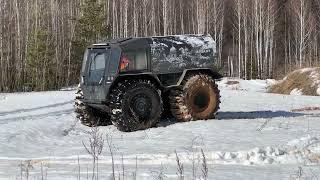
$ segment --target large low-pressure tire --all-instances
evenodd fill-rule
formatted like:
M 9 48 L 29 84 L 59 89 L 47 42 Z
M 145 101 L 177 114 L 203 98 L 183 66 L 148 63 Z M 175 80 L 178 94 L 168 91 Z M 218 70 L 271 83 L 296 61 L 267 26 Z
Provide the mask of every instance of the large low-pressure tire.
M 219 109 L 220 101 L 220 92 L 212 77 L 208 75 L 204 74 L 197 74 L 189 76 L 182 82 L 181 86 L 171 91 L 170 96 L 170 104 L 172 113 L 178 121 L 184 122 L 198 120 L 203 120 L 214 119 L 216 114 Z
M 146 129 L 155 126 L 157 122 L 159 122 L 163 109 L 163 105 L 161 97 L 161 91 L 155 87 L 153 83 L 147 80 L 124 80 L 117 85 L 111 92 L 110 97 L 111 119 L 112 122 L 120 131 L 129 132 Z
M 109 115 L 102 112 L 87 105 L 83 102 L 83 93 L 80 87 L 78 87 L 76 94 L 75 102 L 74 105 L 76 116 L 80 121 L 83 125 L 91 127 L 98 126 L 103 126 L 110 125 L 111 123 Z
M 172 114 L 170 107 L 170 100 L 169 96 L 170 92 L 168 91 L 162 93 L 163 109 L 162 115 L 161 119 L 171 119 L 175 117 Z

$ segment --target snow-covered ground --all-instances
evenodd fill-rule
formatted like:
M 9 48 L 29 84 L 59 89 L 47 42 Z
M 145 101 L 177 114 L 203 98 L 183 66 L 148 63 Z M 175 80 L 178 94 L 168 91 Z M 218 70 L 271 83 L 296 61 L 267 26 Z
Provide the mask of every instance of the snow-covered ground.
M 185 179 L 193 179 L 193 174 L 196 174 L 198 180 L 202 173 L 202 159 L 201 148 L 204 152 L 209 170 L 209 179 L 299 179 L 320 179 L 320 111 L 307 111 L 297 112 L 292 110 L 308 107 L 320 107 L 320 97 L 278 95 L 265 93 L 265 87 L 275 81 L 253 80 L 249 81 L 224 79 L 220 84 L 222 100 L 221 109 L 216 120 L 181 123 L 163 122 L 158 127 L 143 131 L 128 133 L 123 133 L 116 130 L 114 126 L 101 127 L 99 131 L 112 138 L 112 148 L 114 156 L 116 174 L 122 174 L 122 163 L 124 167 L 126 179 L 133 179 L 133 172 L 137 173 L 137 179 L 177 179 L 176 151 L 184 168 Z M 85 132 L 91 129 L 81 125 L 76 121 L 72 103 L 74 96 L 74 91 L 59 91 L 53 92 L 0 94 L 0 179 L 20 179 L 20 174 L 26 175 L 26 168 L 30 171 L 30 179 L 41 179 L 42 174 L 49 179 L 77 179 L 79 172 L 79 165 L 82 179 L 86 179 L 91 170 L 92 159 L 87 153 L 82 143 L 88 144 L 89 135 Z M 110 177 L 112 172 L 111 157 L 105 141 L 105 146 L 99 161 L 99 178 Z M 227 81 L 240 81 L 240 84 L 227 85 Z M 29 168 L 25 167 L 29 164 Z

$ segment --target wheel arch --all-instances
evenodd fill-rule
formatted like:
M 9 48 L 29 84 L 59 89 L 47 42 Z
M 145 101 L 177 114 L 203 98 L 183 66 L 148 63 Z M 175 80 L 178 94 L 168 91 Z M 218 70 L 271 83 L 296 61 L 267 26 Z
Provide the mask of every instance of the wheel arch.
M 188 69 L 184 70 L 178 82 L 177 81 L 177 86 L 181 85 L 182 81 L 187 77 L 192 74 L 199 73 L 207 74 L 211 76 L 214 80 L 217 80 L 223 78 L 223 76 L 218 72 L 212 69 L 208 68 L 201 68 L 197 69 Z

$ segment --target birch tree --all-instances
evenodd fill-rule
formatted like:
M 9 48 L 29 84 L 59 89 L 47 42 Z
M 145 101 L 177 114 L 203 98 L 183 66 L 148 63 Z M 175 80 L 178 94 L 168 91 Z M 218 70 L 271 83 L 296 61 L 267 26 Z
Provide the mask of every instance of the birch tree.
M 295 48 L 296 54 L 296 63 L 300 68 L 304 66 L 304 62 L 307 57 L 306 58 L 306 53 L 309 47 L 310 43 L 310 39 L 312 38 L 313 32 L 316 26 L 315 25 L 316 23 L 312 16 L 311 11 L 311 5 L 310 1 L 304 0 L 291 0 L 290 4 L 292 9 L 295 26 L 294 32 L 294 37 L 296 41 L 295 45 L 296 49 Z

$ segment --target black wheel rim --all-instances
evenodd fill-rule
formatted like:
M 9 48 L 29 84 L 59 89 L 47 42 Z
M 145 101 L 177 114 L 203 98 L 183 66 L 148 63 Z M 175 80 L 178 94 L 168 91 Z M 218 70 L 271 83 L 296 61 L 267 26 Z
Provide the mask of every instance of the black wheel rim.
M 201 112 L 208 107 L 210 99 L 208 93 L 204 91 L 201 91 L 201 90 L 196 93 L 195 94 L 193 98 L 193 102 L 192 102 L 194 107 L 195 107 L 196 112 Z
M 145 119 L 149 117 L 151 112 L 152 102 L 150 98 L 144 94 L 138 94 L 133 97 L 132 97 L 130 105 L 131 107 L 131 109 L 135 115 L 139 117 L 139 119 Z

